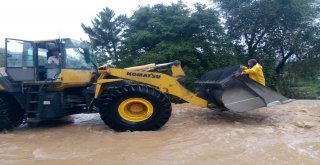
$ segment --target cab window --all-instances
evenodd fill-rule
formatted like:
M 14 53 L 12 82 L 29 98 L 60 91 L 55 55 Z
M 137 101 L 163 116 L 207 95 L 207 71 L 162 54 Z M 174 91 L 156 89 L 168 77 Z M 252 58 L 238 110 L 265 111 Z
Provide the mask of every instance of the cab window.
M 7 42 L 7 67 L 32 67 L 34 66 L 33 59 L 33 47 L 32 43 L 28 42 L 21 41 L 15 40 L 10 40 L 8 41 Z
M 47 62 L 47 54 L 48 50 L 47 49 L 39 48 L 38 49 L 38 65 L 40 66 L 44 66 Z
M 83 49 L 81 48 L 66 48 L 66 68 L 73 69 L 89 69 L 93 67 L 86 61 Z

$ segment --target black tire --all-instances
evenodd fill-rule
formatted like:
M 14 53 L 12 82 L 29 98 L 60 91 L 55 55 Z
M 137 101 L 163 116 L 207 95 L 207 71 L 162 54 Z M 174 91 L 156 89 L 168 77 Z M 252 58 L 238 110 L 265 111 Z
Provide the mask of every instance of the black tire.
M 127 131 L 125 130 L 134 131 L 147 131 L 156 130 L 162 127 L 169 119 L 171 115 L 172 108 L 171 107 L 171 103 L 167 97 L 162 93 L 154 88 L 142 85 L 131 85 L 129 86 L 123 86 L 123 87 L 111 90 L 105 90 L 101 95 L 96 104 L 100 110 L 100 114 L 101 118 L 108 126 L 116 131 Z M 132 121 L 128 120 L 121 116 L 119 106 L 127 100 L 134 98 L 145 100 L 152 105 L 153 110 L 151 116 L 142 121 Z
M 12 129 L 21 125 L 23 121 L 24 117 L 24 112 L 14 98 L 8 94 L 4 93 L 0 93 L 0 130 L 12 130 Z

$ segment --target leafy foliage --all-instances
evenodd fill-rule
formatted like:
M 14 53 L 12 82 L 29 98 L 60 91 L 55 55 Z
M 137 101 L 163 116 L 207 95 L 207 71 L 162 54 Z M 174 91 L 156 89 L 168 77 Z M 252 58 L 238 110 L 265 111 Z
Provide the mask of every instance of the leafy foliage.
M 222 10 L 222 14 L 226 20 L 226 26 L 230 39 L 235 43 L 236 50 L 242 56 L 241 59 L 245 60 L 251 58 L 257 58 L 265 67 L 266 75 L 268 84 L 274 87 L 277 85 L 277 80 L 283 71 L 284 67 L 288 62 L 308 58 L 314 53 L 313 49 L 319 45 L 319 26 L 314 23 L 319 15 L 319 2 L 315 0 L 217 0 Z
M 122 38 L 121 40 L 121 35 L 123 31 L 126 27 L 127 17 L 124 15 L 120 15 L 116 17 L 114 11 L 113 11 L 108 8 L 104 8 L 97 16 L 97 17 L 92 20 L 92 21 L 93 26 L 92 27 L 81 24 L 82 27 L 85 32 L 89 35 L 92 46 L 95 48 L 96 53 L 98 56 L 98 62 L 102 63 L 104 62 L 111 61 L 114 63 L 118 64 L 120 59 L 119 58 L 119 53 L 118 55 L 119 48 L 121 44 Z
M 169 5 L 157 4 L 153 6 L 140 6 L 129 19 L 124 15 L 115 16 L 114 12 L 107 8 L 103 9 L 92 21 L 92 27 L 82 24 L 84 31 L 89 35 L 91 43 L 96 49 L 100 63 L 110 61 L 119 67 L 124 67 L 152 63 L 162 63 L 180 59 L 191 83 L 206 71 L 241 63 L 246 64 L 248 59 L 255 58 L 263 65 L 268 86 L 281 90 L 285 93 L 290 93 L 286 76 L 301 77 L 307 76 L 315 78 L 320 74 L 318 64 L 320 57 L 320 27 L 319 23 L 320 9 L 320 2 L 316 0 L 211 0 L 218 4 L 218 8 L 212 8 L 200 3 L 195 4 L 193 9 L 188 8 L 182 1 Z M 190 83 L 188 83 L 188 87 L 192 87 Z
M 203 72 L 211 69 L 229 65 L 235 62 L 235 57 L 226 48 L 231 45 L 227 40 L 218 18 L 218 13 L 213 9 L 208 8 L 204 5 L 200 4 L 195 5 L 196 10 L 193 12 L 180 2 L 166 6 L 161 4 L 150 7 L 144 7 L 133 14 L 132 19 L 129 26 L 129 30 L 126 34 L 127 39 L 126 44 L 130 54 L 126 55 L 129 60 L 135 62 L 132 64 L 142 64 L 149 63 L 150 61 L 158 63 L 172 61 L 179 59 L 183 65 L 194 69 L 186 70 L 190 81 L 187 82 L 193 81 L 196 77 L 200 77 Z
M 0 48 L 0 67 L 4 67 L 5 63 L 4 65 L 5 53 L 5 49 L 4 48 Z

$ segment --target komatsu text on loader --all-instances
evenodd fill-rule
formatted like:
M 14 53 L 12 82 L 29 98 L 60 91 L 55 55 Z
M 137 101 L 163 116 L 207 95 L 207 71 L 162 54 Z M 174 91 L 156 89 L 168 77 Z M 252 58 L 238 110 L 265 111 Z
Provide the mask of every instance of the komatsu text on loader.
M 59 118 L 69 115 L 81 113 L 100 113 L 101 119 L 111 128 L 117 131 L 141 131 L 156 130 L 160 128 L 169 120 L 171 113 L 171 103 L 167 95 L 172 95 L 192 104 L 207 108 L 222 108 L 237 111 L 245 111 L 288 101 L 288 99 L 266 87 L 259 84 L 245 77 L 236 77 L 240 66 L 236 66 L 208 72 L 197 81 L 195 93 L 188 91 L 183 84 L 184 73 L 179 61 L 162 64 L 151 64 L 121 69 L 105 65 L 98 67 L 90 47 L 85 43 L 66 38 L 62 39 L 39 41 L 27 41 L 15 39 L 6 39 L 5 56 L 5 68 L 0 77 L 0 130 L 16 128 L 24 122 L 28 123 Z M 56 48 L 60 49 L 61 57 L 59 65 L 51 64 L 47 62 L 50 50 Z M 156 68 L 170 66 L 172 75 L 165 74 L 158 72 L 151 72 Z

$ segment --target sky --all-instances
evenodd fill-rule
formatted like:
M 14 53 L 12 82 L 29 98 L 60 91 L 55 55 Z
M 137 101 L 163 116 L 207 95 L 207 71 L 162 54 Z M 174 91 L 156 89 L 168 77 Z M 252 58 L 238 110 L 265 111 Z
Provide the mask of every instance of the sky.
M 170 4 L 173 2 L 177 2 L 177 0 L 77 0 L 79 1 L 73 0 L 2 0 L 0 3 L 0 47 L 4 47 L 4 42 L 5 38 L 14 38 L 28 40 L 38 40 L 60 38 L 58 37 L 64 38 L 71 37 L 69 38 L 88 40 L 88 36 L 83 31 L 80 24 L 91 25 L 91 21 L 103 8 L 108 7 L 117 14 L 126 14 L 130 17 L 134 11 L 138 9 L 138 6 L 151 5 L 161 3 L 166 4 Z M 209 0 L 183 0 L 184 3 L 191 5 L 198 2 L 209 4 Z

